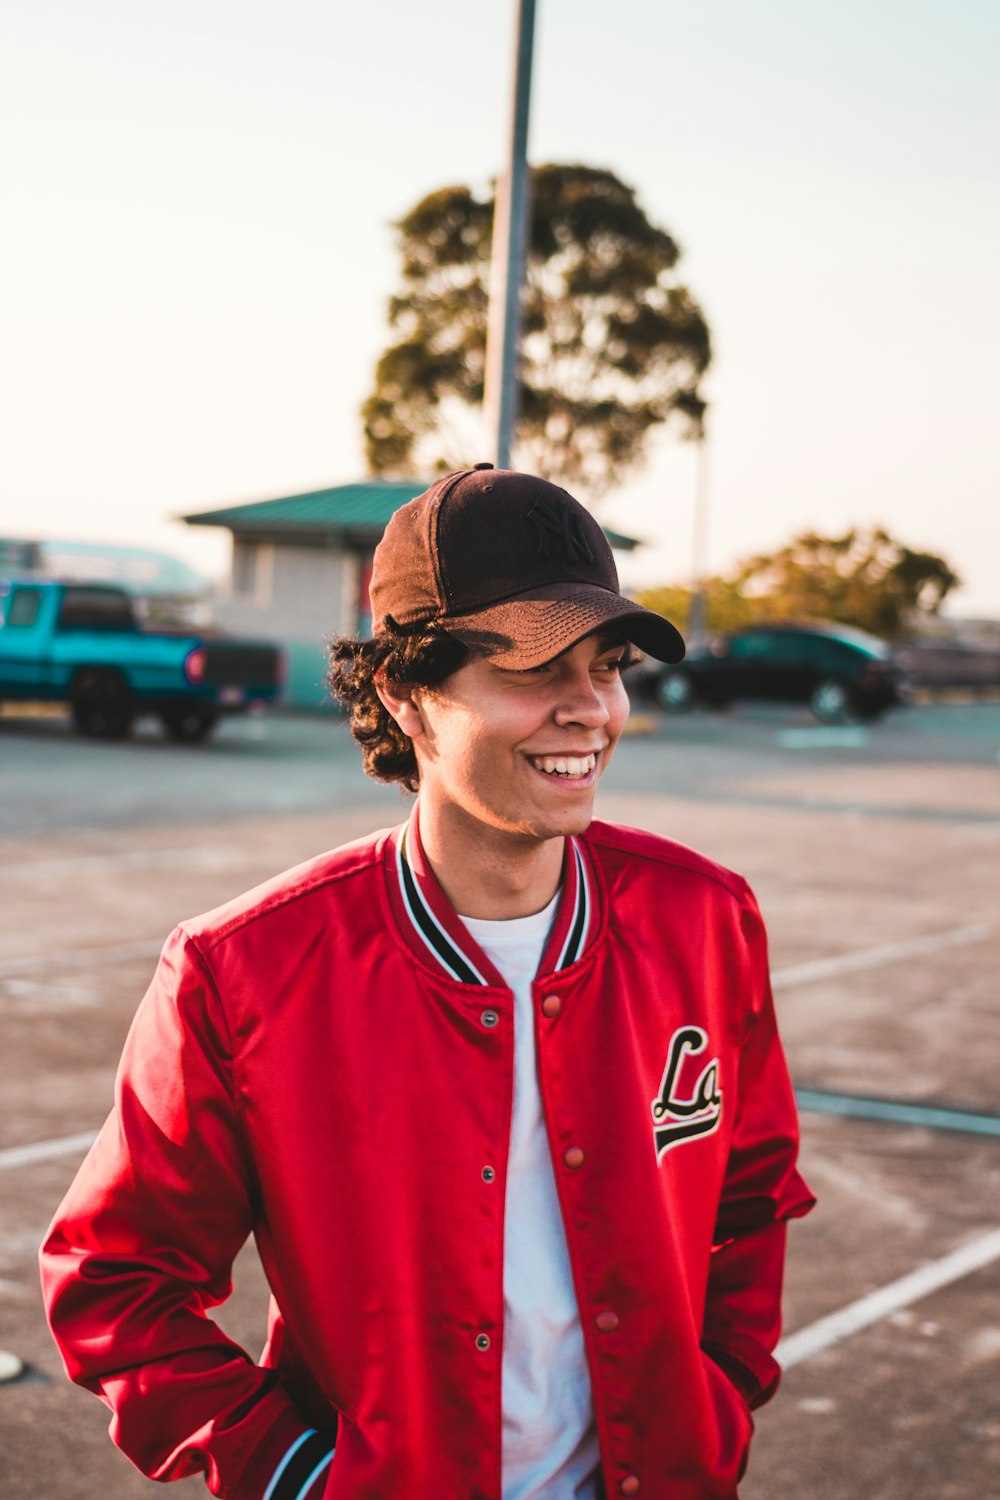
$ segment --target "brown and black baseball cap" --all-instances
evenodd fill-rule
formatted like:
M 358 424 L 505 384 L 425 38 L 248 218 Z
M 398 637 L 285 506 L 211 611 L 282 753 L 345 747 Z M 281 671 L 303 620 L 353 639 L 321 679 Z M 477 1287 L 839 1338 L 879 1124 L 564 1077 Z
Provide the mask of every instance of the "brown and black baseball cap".
M 576 499 L 556 485 L 536 476 L 479 465 L 444 476 L 394 514 L 375 552 L 370 591 L 375 636 L 393 627 L 437 626 L 503 668 L 521 670 L 541 665 L 602 626 L 621 624 L 624 638 L 656 659 L 674 664 L 684 657 L 684 640 L 671 622 L 621 595 L 612 549 L 600 525 Z

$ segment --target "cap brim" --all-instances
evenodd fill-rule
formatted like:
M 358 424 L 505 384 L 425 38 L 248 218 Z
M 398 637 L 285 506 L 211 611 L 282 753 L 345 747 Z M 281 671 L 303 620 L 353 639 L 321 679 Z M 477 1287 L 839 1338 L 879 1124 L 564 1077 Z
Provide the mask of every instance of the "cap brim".
M 623 638 L 660 662 L 675 663 L 683 659 L 686 647 L 678 630 L 663 617 L 605 588 L 567 582 L 528 592 L 470 615 L 438 618 L 438 626 L 499 667 L 521 671 L 544 664 L 596 630 L 621 624 Z

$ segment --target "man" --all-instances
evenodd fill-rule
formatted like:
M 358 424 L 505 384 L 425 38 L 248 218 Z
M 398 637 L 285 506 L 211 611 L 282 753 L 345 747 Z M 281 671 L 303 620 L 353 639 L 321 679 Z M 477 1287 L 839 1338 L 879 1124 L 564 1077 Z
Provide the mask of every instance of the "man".
M 160 1480 L 203 1471 L 214 1494 L 244 1500 L 584 1500 L 620 1495 L 662 1500 L 730 1500 L 745 1465 L 753 1408 L 774 1392 L 785 1223 L 813 1201 L 795 1169 L 796 1120 L 770 999 L 763 926 L 745 881 L 690 850 L 641 832 L 591 823 L 594 793 L 628 716 L 621 671 L 631 642 L 664 661 L 680 660 L 684 647 L 673 625 L 622 597 L 604 533 L 571 496 L 543 480 L 480 466 L 445 477 L 394 516 L 376 554 L 372 584 L 374 640 L 336 643 L 331 674 L 371 773 L 420 792 L 404 826 L 332 852 L 177 930 L 169 941 L 125 1047 L 112 1115 L 61 1208 L 41 1254 L 49 1317 L 71 1376 L 111 1405 L 113 1438 L 143 1471 Z M 267 1348 L 258 1367 L 205 1314 L 229 1293 L 232 1258 L 252 1231 L 274 1296 Z

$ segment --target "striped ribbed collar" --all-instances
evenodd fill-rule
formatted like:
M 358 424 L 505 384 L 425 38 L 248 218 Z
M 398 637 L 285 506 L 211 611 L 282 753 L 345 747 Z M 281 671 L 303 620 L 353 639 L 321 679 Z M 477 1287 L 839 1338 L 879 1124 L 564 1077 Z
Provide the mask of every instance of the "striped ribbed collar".
M 417 807 L 407 822 L 395 830 L 387 845 L 387 873 L 393 908 L 402 932 L 425 960 L 436 964 L 448 977 L 459 983 L 489 987 L 505 987 L 504 981 L 477 944 L 443 892 L 426 859 L 419 838 Z M 566 838 L 560 901 L 538 974 L 556 973 L 579 960 L 594 936 L 598 917 L 595 883 L 583 842 L 572 836 Z

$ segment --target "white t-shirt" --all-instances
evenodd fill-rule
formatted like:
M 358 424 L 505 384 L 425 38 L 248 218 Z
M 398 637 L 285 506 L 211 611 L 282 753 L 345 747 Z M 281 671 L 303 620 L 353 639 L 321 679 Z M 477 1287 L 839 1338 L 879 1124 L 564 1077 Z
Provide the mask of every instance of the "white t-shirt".
M 600 1456 L 594 1420 L 590 1379 L 538 1086 L 531 988 L 558 905 L 558 894 L 544 910 L 528 917 L 502 921 L 462 918 L 468 930 L 513 992 L 515 1004 L 513 1113 L 506 1193 L 504 1253 L 504 1330 L 502 1368 L 502 1500 L 594 1500 Z

